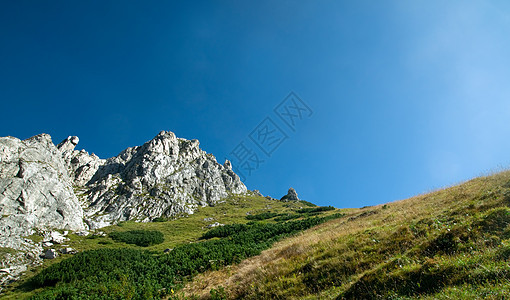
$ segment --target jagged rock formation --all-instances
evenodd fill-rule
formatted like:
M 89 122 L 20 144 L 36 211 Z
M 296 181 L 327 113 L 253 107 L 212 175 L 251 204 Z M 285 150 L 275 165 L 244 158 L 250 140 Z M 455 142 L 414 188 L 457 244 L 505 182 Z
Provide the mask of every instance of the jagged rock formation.
M 49 135 L 41 134 L 23 141 L 12 137 L 0 138 L 0 212 L 2 216 L 0 220 L 0 234 L 5 234 L 17 236 L 30 235 L 32 227 L 43 229 L 49 227 L 76 230 L 84 229 L 83 218 L 83 211 L 75 195 L 72 187 L 73 183 L 68 174 L 67 169 L 63 163 L 62 155 L 53 144 Z M 19 226 L 12 226 L 12 224 L 19 224 Z
M 42 235 L 53 230 L 69 230 L 86 234 L 84 230 L 99 228 L 125 220 L 149 221 L 158 217 L 167 217 L 183 213 L 191 214 L 200 206 L 213 205 L 231 194 L 245 193 L 247 189 L 234 172 L 229 161 L 222 165 L 211 155 L 200 149 L 198 140 L 188 140 L 176 137 L 172 132 L 162 131 L 155 138 L 141 146 L 128 148 L 115 157 L 104 160 L 83 150 L 74 150 L 79 141 L 78 137 L 70 136 L 55 147 L 49 135 L 43 134 L 22 141 L 13 137 L 0 137 L 0 251 L 1 264 L 0 275 L 0 284 L 14 278 L 26 269 L 26 264 L 39 262 L 42 251 L 42 243 L 35 243 L 27 237 L 35 233 Z
M 158 217 L 166 217 L 182 213 L 193 213 L 198 206 L 213 205 L 230 194 L 238 194 L 246 192 L 246 187 L 232 170 L 228 161 L 223 165 L 219 164 L 213 156 L 200 149 L 198 140 L 189 140 L 177 138 L 173 132 L 162 131 L 155 138 L 141 146 L 126 149 L 117 156 L 103 161 L 86 153 L 74 150 L 73 154 L 68 157 L 70 168 L 75 175 L 77 185 L 81 184 L 79 196 L 85 208 L 86 221 L 91 228 L 98 228 L 123 220 L 149 221 Z M 92 177 L 89 170 L 98 169 Z
M 60 151 L 53 144 L 49 135 L 41 134 L 23 141 L 12 137 L 6 137 L 0 138 L 0 248 L 9 250 L 0 253 L 3 268 L 9 270 L 0 278 L 1 282 L 15 278 L 21 272 L 26 269 L 26 263 L 37 263 L 38 255 L 42 250 L 41 246 L 35 243 L 27 237 L 39 231 L 55 228 L 74 230 L 81 230 L 85 228 L 83 221 L 83 211 L 72 187 L 73 183 L 69 176 Z
M 189 140 L 177 138 L 173 132 L 162 131 L 153 139 L 143 145 L 126 149 L 117 156 L 104 160 L 83 150 L 79 151 L 74 149 L 80 140 L 77 136 L 70 136 L 55 147 L 49 135 L 42 134 L 23 141 L 10 137 L 2 138 L 0 142 L 2 154 L 0 165 L 1 180 L 0 185 L 0 211 L 10 219 L 2 219 L 7 224 L 17 223 L 16 230 L 23 230 L 12 234 L 18 236 L 31 234 L 30 228 L 50 228 L 80 230 L 88 226 L 93 229 L 110 225 L 119 221 L 128 220 L 149 221 L 158 217 L 167 217 L 182 213 L 193 213 L 198 206 L 213 205 L 230 194 L 239 194 L 247 191 L 246 187 L 232 170 L 231 163 L 227 160 L 224 165 L 219 164 L 213 156 L 200 149 L 198 140 Z M 84 216 L 86 224 L 82 222 Z
M 62 156 L 67 167 L 69 173 L 73 181 L 74 186 L 83 186 L 89 182 L 92 177 L 96 173 L 100 166 L 104 164 L 105 160 L 100 159 L 94 154 L 89 155 L 85 150 L 77 151 L 79 150 L 74 150 L 80 139 L 76 136 L 70 136 L 59 144 L 56 147 L 62 152 Z
M 299 201 L 298 195 L 294 188 L 290 187 L 292 188 L 289 188 L 287 195 L 283 196 L 280 200 L 283 201 Z

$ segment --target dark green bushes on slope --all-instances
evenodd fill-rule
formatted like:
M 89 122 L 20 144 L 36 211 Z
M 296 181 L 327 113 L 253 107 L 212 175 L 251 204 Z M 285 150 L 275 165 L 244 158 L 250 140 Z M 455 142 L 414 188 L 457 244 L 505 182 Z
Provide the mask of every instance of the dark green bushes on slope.
M 157 231 L 137 230 L 130 231 L 120 232 L 116 231 L 109 234 L 109 235 L 113 240 L 127 243 L 128 244 L 134 244 L 143 247 L 147 247 L 153 245 L 162 243 L 164 240 L 164 236 L 161 232 Z
M 281 215 L 282 214 L 271 212 L 263 212 L 265 213 L 261 213 L 253 215 L 248 215 L 247 214 L 246 219 L 251 220 L 264 220 L 273 218 Z
M 283 223 L 264 223 L 254 222 L 246 224 L 236 224 L 215 228 L 204 234 L 204 238 L 221 237 L 216 239 L 190 244 L 185 244 L 177 247 L 167 254 L 156 255 L 147 251 L 132 249 L 103 249 L 83 252 L 45 269 L 31 279 L 25 287 L 30 290 L 36 288 L 47 287 L 43 291 L 37 294 L 33 299 L 157 299 L 169 294 L 174 289 L 197 273 L 238 262 L 246 258 L 259 254 L 263 250 L 268 248 L 276 241 L 283 237 L 314 226 L 342 215 L 336 214 L 321 218 L 315 217 L 302 220 Z
M 299 210 L 296 211 L 299 213 L 303 213 L 301 214 L 308 213 L 314 213 L 328 211 L 335 210 L 335 207 L 331 206 L 319 206 L 321 207 L 317 207 L 303 208 Z

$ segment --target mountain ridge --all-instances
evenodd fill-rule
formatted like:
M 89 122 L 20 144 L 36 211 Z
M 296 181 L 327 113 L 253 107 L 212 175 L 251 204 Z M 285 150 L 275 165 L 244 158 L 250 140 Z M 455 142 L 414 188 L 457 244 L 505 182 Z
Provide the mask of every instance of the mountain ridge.
M 97 229 L 123 221 L 132 220 L 147 222 L 157 218 L 174 216 L 180 214 L 191 214 L 199 207 L 214 205 L 230 195 L 247 193 L 247 188 L 233 171 L 229 161 L 219 165 L 214 156 L 200 149 L 198 140 L 189 140 L 178 138 L 171 131 L 162 131 L 144 145 L 127 148 L 116 156 L 102 160 L 94 154 L 89 154 L 84 150 L 74 150 L 80 139 L 72 135 L 55 146 L 49 134 L 41 134 L 22 140 L 12 137 L 0 137 L 0 234 L 0 247 L 15 250 L 2 260 L 2 267 L 15 277 L 26 270 L 27 266 L 42 263 L 39 255 L 42 251 L 41 243 L 27 238 L 33 234 L 43 236 L 57 230 L 77 232 Z

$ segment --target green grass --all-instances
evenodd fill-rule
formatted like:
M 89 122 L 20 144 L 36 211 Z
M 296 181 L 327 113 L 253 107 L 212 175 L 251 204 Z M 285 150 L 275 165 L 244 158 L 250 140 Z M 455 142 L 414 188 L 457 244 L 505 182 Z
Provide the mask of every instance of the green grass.
M 510 172 L 505 172 L 475 179 L 460 185 L 405 200 L 377 206 L 342 210 L 346 217 L 334 220 L 277 244 L 270 250 L 236 268 L 215 271 L 198 277 L 185 288 L 187 295 L 206 295 L 211 288 L 221 284 L 230 298 L 257 299 L 279 298 L 328 299 L 470 299 L 478 298 L 505 299 L 510 293 Z
M 20 286 L 18 290 L 28 292 L 41 289 L 29 299 L 158 299 L 167 295 L 171 295 L 173 290 L 178 290 L 181 285 L 197 274 L 205 271 L 240 262 L 244 259 L 259 254 L 280 239 L 333 219 L 342 217 L 341 213 L 322 217 L 312 217 L 300 220 L 279 223 L 253 222 L 246 224 L 234 224 L 215 228 L 205 233 L 202 242 L 180 245 L 168 253 L 164 254 L 134 249 L 104 249 L 84 251 L 43 270 Z M 139 241 L 141 237 L 153 240 L 154 232 L 136 231 L 123 232 L 123 237 L 130 241 Z
M 246 214 L 254 214 L 263 213 L 271 210 L 290 213 L 304 207 L 300 202 L 284 202 L 269 200 L 263 197 L 252 195 L 243 195 L 241 196 L 231 196 L 215 206 L 199 208 L 195 214 L 189 215 L 184 215 L 164 220 L 159 218 L 156 222 L 143 223 L 131 221 L 124 222 L 98 230 L 106 233 L 106 236 L 90 235 L 86 237 L 69 234 L 70 241 L 66 244 L 80 252 L 92 250 L 111 249 L 130 249 L 134 250 L 143 249 L 156 254 L 162 253 L 165 249 L 196 242 L 208 230 L 206 226 L 217 221 L 223 224 L 247 223 Z M 72 255 L 62 255 L 53 260 L 44 260 L 43 265 L 29 270 L 21 281 L 1 296 L 12 299 L 20 299 L 29 297 L 39 293 L 38 289 L 34 290 L 19 289 L 20 285 L 24 283 L 42 270 L 59 263 L 68 258 Z M 164 242 L 143 247 L 114 240 L 110 236 L 123 235 L 129 232 L 142 230 L 162 232 Z M 204 220 L 212 217 L 213 220 L 209 221 Z M 32 238 L 37 239 L 38 235 Z
M 146 230 L 133 230 L 129 231 L 122 231 L 124 232 L 116 231 L 109 233 L 109 237 L 118 242 L 123 242 L 129 244 L 133 244 L 142 247 L 147 247 L 153 245 L 161 244 L 165 240 L 163 235 L 160 231 L 150 230 L 152 231 Z M 107 242 L 109 241 L 105 241 L 101 244 L 111 244 Z
M 108 234 L 138 230 L 160 231 L 164 237 L 163 243 L 143 248 L 115 241 L 108 237 L 90 238 L 71 236 L 71 246 L 79 250 L 123 251 L 144 261 L 143 265 L 154 266 L 137 280 L 130 275 L 114 275 L 105 288 L 124 297 L 132 292 L 134 298 L 160 297 L 163 291 L 173 290 L 181 297 L 264 299 L 465 299 L 506 299 L 510 297 L 510 170 L 498 174 L 474 179 L 459 185 L 393 203 L 356 209 L 337 210 L 327 207 L 312 207 L 299 202 L 279 202 L 255 196 L 230 197 L 226 202 L 213 207 L 200 208 L 196 214 L 168 220 L 161 219 L 150 223 L 125 222 L 102 229 Z M 5 295 L 16 299 L 41 294 L 41 289 L 23 289 L 19 287 Z M 227 225 L 207 231 L 206 226 L 215 221 Z M 54 289 L 68 292 L 73 293 L 69 286 L 59 283 Z M 62 262 L 62 257 L 50 262 L 45 260 L 44 269 L 55 263 Z M 47 274 L 52 272 L 39 269 L 30 274 Z M 161 254 L 165 248 L 174 248 L 169 254 Z M 78 285 L 73 286 L 84 291 L 87 287 Z M 93 289 L 101 290 L 100 286 L 91 285 Z M 131 267 L 121 274 L 130 274 Z M 55 274 L 65 274 L 65 268 Z M 326 217 L 321 222 L 311 221 Z

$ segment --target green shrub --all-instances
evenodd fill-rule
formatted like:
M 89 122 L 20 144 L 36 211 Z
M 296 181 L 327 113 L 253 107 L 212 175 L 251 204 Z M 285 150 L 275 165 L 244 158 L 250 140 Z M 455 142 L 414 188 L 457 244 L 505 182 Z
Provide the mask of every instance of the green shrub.
M 269 223 L 253 222 L 246 224 L 237 224 L 214 228 L 203 235 L 208 238 L 215 237 L 221 238 L 177 246 L 170 253 L 155 255 L 147 251 L 132 249 L 105 249 L 85 251 L 51 266 L 43 270 L 29 281 L 25 288 L 29 290 L 45 288 L 31 299 L 160 299 L 176 288 L 176 284 L 181 284 L 198 273 L 239 262 L 244 259 L 259 254 L 283 237 L 342 216 L 338 213 L 321 219 L 317 217 L 283 223 Z M 145 231 L 113 232 L 109 235 L 124 241 L 138 241 L 138 237 L 159 236 Z M 211 292 L 211 298 L 224 299 L 225 291 L 219 288 Z
M 284 214 L 280 216 L 275 218 L 274 220 L 277 222 L 281 222 L 290 220 L 295 219 L 302 217 L 302 215 L 298 214 Z
M 477 224 L 484 232 L 494 234 L 501 233 L 507 228 L 510 223 L 510 208 L 503 207 L 495 209 L 490 212 Z
M 306 206 L 312 207 L 316 207 L 318 206 L 310 202 L 303 200 L 301 200 L 298 202 Z
M 28 287 L 32 288 L 47 287 L 53 287 L 37 293 L 32 299 L 151 299 L 159 299 L 164 293 L 164 289 L 169 287 L 165 282 L 155 278 L 156 274 L 160 273 L 164 270 L 159 264 L 157 258 L 146 251 L 130 249 L 102 249 L 81 252 L 70 258 L 46 268 L 28 282 Z
M 134 244 L 138 246 L 145 247 L 153 245 L 162 243 L 164 241 L 164 237 L 162 233 L 158 231 L 136 230 L 129 231 L 121 232 L 114 231 L 108 235 L 115 241 L 124 242 L 128 244 Z
M 303 208 L 299 210 L 296 211 L 299 213 L 303 213 L 301 214 L 308 213 L 312 213 L 328 211 L 335 210 L 335 207 L 331 206 L 322 206 L 318 207 L 308 208 Z
M 263 212 L 265 213 L 261 213 L 253 215 L 248 215 L 247 214 L 246 219 L 251 220 L 263 220 L 270 219 L 274 217 L 279 216 L 280 214 L 272 212 Z
M 219 286 L 218 289 L 214 289 L 214 288 L 210 290 L 210 299 L 213 300 L 221 300 L 228 299 L 227 293 L 226 293 L 225 289 L 221 286 Z

